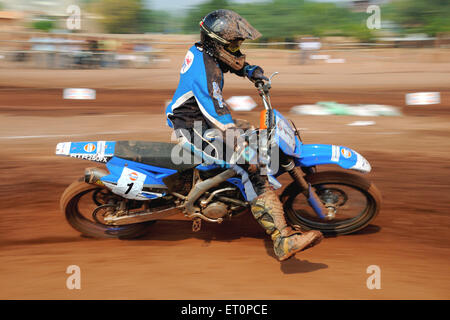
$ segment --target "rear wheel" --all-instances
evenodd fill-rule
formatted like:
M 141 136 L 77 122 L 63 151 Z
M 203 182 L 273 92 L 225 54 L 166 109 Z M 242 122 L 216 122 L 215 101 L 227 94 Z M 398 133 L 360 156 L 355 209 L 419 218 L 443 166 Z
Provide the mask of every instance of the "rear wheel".
M 155 221 L 146 222 L 135 224 L 116 226 L 111 226 L 101 223 L 99 219 L 92 215 L 95 209 L 100 205 L 105 206 L 107 199 L 120 198 L 112 193 L 106 188 L 96 185 L 85 183 L 83 178 L 72 183 L 64 192 L 60 201 L 61 208 L 65 215 L 66 219 L 73 228 L 85 235 L 97 238 L 115 238 L 128 239 L 140 237 L 146 233 L 149 225 L 153 224 Z
M 317 194 L 323 203 L 325 207 L 334 212 L 335 216 L 332 220 L 321 220 L 308 204 L 305 197 L 300 192 L 295 182 L 289 185 L 282 194 L 281 200 L 284 204 L 285 213 L 288 221 L 291 225 L 298 225 L 307 230 L 313 229 L 318 230 L 325 234 L 330 235 L 348 234 L 353 233 L 366 227 L 377 215 L 379 211 L 381 202 L 381 195 L 375 185 L 359 175 L 338 171 L 326 171 L 309 175 L 304 178 L 315 188 Z

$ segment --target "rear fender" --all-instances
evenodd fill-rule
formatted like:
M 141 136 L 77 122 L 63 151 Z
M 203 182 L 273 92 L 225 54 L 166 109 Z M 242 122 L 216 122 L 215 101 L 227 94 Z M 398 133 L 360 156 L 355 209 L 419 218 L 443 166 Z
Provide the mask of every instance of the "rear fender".
M 106 163 L 114 154 L 115 147 L 116 143 L 115 141 L 90 141 L 86 142 L 61 142 L 57 144 L 55 154 L 61 156 L 66 156 L 78 158 L 97 162 L 101 162 Z
M 308 167 L 317 165 L 330 164 L 336 164 L 346 169 L 350 169 L 366 173 L 371 172 L 371 165 L 364 157 L 357 152 L 349 148 L 335 145 L 315 144 L 302 144 L 300 147 L 300 156 L 295 159 L 296 165 Z

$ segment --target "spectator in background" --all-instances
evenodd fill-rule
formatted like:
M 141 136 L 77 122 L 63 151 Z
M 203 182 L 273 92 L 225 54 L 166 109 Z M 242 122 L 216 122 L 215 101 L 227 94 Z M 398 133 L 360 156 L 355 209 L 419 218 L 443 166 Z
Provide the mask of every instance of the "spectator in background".
M 90 54 L 90 58 L 88 63 L 90 68 L 95 67 L 99 67 L 100 65 L 100 60 L 99 47 L 97 39 L 93 38 L 92 38 L 87 41 L 88 43 L 88 50 Z
M 305 64 L 305 63 L 310 57 L 312 55 L 316 54 L 321 48 L 321 43 L 319 38 L 315 37 L 302 37 L 300 41 L 299 46 L 298 44 L 300 51 L 300 64 Z
M 88 42 L 88 49 L 92 52 L 97 52 L 98 48 L 98 41 L 95 39 L 89 39 Z
M 115 39 L 106 39 L 101 41 L 100 45 L 102 49 L 103 53 L 101 63 L 103 68 L 104 67 L 114 67 L 116 66 L 116 62 L 115 57 L 116 56 L 118 43 Z

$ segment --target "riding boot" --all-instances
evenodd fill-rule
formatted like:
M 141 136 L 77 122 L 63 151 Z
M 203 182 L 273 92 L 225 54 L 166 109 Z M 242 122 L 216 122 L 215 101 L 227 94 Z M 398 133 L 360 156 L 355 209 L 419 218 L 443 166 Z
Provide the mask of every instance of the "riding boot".
M 284 215 L 282 204 L 274 191 L 270 188 L 266 188 L 265 192 L 256 198 L 252 203 L 251 210 L 253 215 L 258 222 L 266 231 L 266 233 L 270 235 L 273 242 L 275 254 L 280 261 L 286 260 L 294 255 L 298 252 L 305 250 L 318 244 L 323 238 L 321 231 L 313 230 L 302 233 L 298 230 L 292 228 L 287 225 Z

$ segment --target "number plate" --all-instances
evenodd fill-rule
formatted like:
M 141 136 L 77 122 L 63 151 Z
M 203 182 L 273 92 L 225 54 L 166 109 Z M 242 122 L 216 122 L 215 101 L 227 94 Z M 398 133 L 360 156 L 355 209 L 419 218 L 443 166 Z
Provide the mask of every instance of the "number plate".
M 291 150 L 291 152 L 294 152 L 295 148 L 296 141 L 295 140 L 295 133 L 294 131 L 286 121 L 280 117 L 277 117 L 277 132 L 278 136 L 282 139 Z
M 113 192 L 122 196 L 129 199 L 135 199 L 141 192 L 143 188 L 144 182 L 146 178 L 146 175 L 140 172 L 124 167 L 121 175 L 118 181 L 116 186 L 112 189 Z

